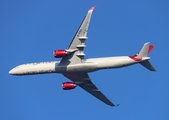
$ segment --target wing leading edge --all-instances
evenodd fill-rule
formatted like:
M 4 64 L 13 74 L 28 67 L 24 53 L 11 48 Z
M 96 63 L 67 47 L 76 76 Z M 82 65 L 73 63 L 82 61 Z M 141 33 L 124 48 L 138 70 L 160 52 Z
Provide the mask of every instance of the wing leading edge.
M 60 63 L 60 65 L 67 65 L 72 64 L 83 63 L 84 61 L 84 56 L 85 56 L 84 52 L 85 42 L 87 38 L 87 33 L 91 17 L 93 11 L 95 7 L 95 6 L 91 8 L 90 8 L 83 20 L 73 39 L 70 44 L 67 50 L 67 52 L 70 54 L 68 54 L 64 57 L 62 59 Z
M 100 100 L 108 105 L 112 106 L 116 106 L 100 91 L 93 83 L 92 83 L 90 78 L 87 73 L 77 73 L 79 74 L 73 73 L 75 74 L 71 73 L 69 74 L 64 74 L 64 76 L 71 80 L 77 85 L 84 89 L 86 91 L 94 96 Z

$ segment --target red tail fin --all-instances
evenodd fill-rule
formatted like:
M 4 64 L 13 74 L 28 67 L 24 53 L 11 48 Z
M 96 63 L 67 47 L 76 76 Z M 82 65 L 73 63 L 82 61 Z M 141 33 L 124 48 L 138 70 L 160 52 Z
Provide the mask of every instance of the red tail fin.
M 150 45 L 148 51 L 149 54 L 154 47 L 154 45 Z M 133 57 L 137 57 L 139 53 L 136 53 L 138 54 L 133 55 Z
M 149 54 L 154 47 L 154 45 L 150 45 L 148 51 Z

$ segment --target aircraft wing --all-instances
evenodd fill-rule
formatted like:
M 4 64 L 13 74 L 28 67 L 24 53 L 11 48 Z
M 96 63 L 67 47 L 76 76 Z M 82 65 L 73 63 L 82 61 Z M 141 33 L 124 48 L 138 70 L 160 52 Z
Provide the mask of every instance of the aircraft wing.
M 87 34 L 88 28 L 90 21 L 92 13 L 95 7 L 95 6 L 91 8 L 90 8 L 87 14 L 84 18 L 79 28 L 76 33 L 67 50 L 68 54 L 62 58 L 61 63 L 60 61 L 60 65 L 67 65 L 77 63 L 75 64 L 79 63 L 83 63 L 84 61 L 84 56 L 85 56 L 84 52 L 85 42 L 87 38 Z
M 107 96 L 104 96 L 102 92 L 92 83 L 90 78 L 87 73 L 76 73 L 78 74 L 74 73 L 69 73 L 71 74 L 67 73 L 69 74 L 63 74 L 64 76 L 71 80 L 77 85 L 84 89 L 86 91 L 94 96 L 103 102 L 111 106 L 116 106 L 109 100 L 107 100 L 109 99 L 105 97 Z

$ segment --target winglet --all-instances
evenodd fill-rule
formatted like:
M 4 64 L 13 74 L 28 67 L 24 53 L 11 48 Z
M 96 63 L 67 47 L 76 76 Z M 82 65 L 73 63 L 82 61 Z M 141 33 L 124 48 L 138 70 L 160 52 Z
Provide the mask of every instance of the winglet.
M 115 105 L 117 106 L 121 105 L 119 104 Z
M 93 9 L 97 6 L 94 6 L 89 9 L 90 10 L 95 10 Z

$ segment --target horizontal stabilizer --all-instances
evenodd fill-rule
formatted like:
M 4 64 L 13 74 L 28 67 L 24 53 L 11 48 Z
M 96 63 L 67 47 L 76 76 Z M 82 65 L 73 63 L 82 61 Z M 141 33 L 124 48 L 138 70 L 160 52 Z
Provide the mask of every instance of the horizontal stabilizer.
M 140 62 L 140 64 L 151 71 L 157 71 L 155 69 L 147 59 L 146 61 Z

